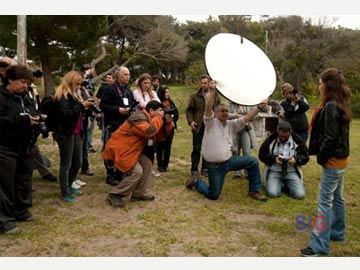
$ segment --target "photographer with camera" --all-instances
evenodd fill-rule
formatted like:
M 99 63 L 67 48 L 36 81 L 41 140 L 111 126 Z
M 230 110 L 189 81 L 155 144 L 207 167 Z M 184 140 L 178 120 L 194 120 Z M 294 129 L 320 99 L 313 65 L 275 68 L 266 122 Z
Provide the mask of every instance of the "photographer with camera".
M 259 151 L 259 158 L 264 164 L 265 162 L 264 174 L 266 181 L 266 191 L 268 197 L 280 197 L 282 188 L 285 184 L 289 191 L 289 196 L 298 199 L 304 199 L 305 195 L 305 191 L 301 166 L 306 164 L 309 160 L 309 155 L 307 147 L 300 136 L 292 131 L 291 124 L 285 121 L 281 121 L 277 128 L 277 133 L 271 134 L 262 144 Z
M 163 128 L 157 133 L 156 138 L 156 148 L 157 166 L 159 172 L 167 172 L 169 171 L 168 167 L 170 159 L 171 151 L 171 147 L 174 135 L 174 132 L 177 126 L 176 124 L 179 118 L 179 114 L 176 105 L 170 97 L 170 92 L 169 87 L 165 85 L 161 85 L 158 90 L 158 96 L 162 103 L 165 109 L 164 110 L 165 115 L 164 118 L 164 122 L 169 124 L 163 125 Z
M 243 156 L 251 156 L 251 149 L 258 149 L 258 145 L 254 127 L 251 122 L 246 123 L 245 127 L 239 131 L 232 135 L 233 139 L 233 143 L 232 150 L 233 155 L 240 155 L 241 151 Z M 234 103 L 230 101 L 229 104 L 229 119 L 236 119 L 246 114 L 257 106 L 249 106 L 241 105 Z M 241 170 L 239 170 L 234 172 L 233 179 L 241 179 Z M 245 169 L 245 177 L 247 177 Z
M 41 113 L 40 108 L 40 97 L 37 90 L 36 86 L 34 83 L 36 78 L 41 78 L 42 74 L 41 70 L 37 70 L 32 73 L 32 78 L 30 82 L 29 81 L 29 86 L 27 91 L 30 98 L 32 99 L 34 108 L 35 108 L 39 123 L 38 127 L 36 131 L 36 135 L 41 134 L 43 138 L 47 138 L 49 136 L 49 132 L 45 123 L 47 115 Z M 49 171 L 50 163 L 49 159 L 42 154 L 38 145 L 36 143 L 33 148 L 32 152 L 34 156 L 34 167 L 39 173 L 42 179 L 46 180 L 50 182 L 56 182 L 57 178 Z
M 105 136 L 104 140 L 105 146 L 111 135 L 121 124 L 125 122 L 130 115 L 131 111 L 131 107 L 135 101 L 133 94 L 129 86 L 130 77 L 130 73 L 128 68 L 124 66 L 120 66 L 115 72 L 115 82 L 104 89 L 103 93 L 101 97 L 101 101 L 99 106 L 103 113 L 105 130 Z M 104 160 L 104 164 L 107 172 L 107 176 L 106 183 L 115 186 L 121 181 L 122 177 L 116 170 L 112 161 L 110 160 Z
M 5 70 L 3 80 L 4 84 L 0 86 L 0 187 L 0 233 L 10 234 L 22 231 L 15 226 L 17 221 L 21 222 L 23 221 L 28 222 L 35 219 L 29 209 L 32 205 L 32 178 L 34 158 L 32 150 L 36 141 L 35 130 L 39 124 L 33 103 L 26 91 L 29 83 L 32 77 L 32 72 L 26 66 L 20 65 L 12 65 Z
M 80 69 L 83 76 L 82 88 L 86 90 L 90 96 L 91 97 L 95 96 L 94 95 L 95 89 L 95 83 L 93 78 L 94 76 L 93 72 L 94 72 L 93 68 L 88 64 L 84 64 Z M 99 115 L 91 114 L 89 114 L 89 121 L 87 131 L 86 139 L 85 139 L 87 144 L 86 148 L 89 153 L 96 153 L 96 151 L 93 146 L 93 131 L 95 124 L 95 118 L 99 117 Z
M 289 83 L 284 83 L 281 88 L 283 96 L 286 98 L 280 102 L 281 113 L 278 114 L 279 118 L 280 118 L 290 123 L 294 132 L 298 134 L 303 140 L 305 144 L 308 137 L 308 121 L 305 113 L 309 109 L 309 105 L 306 100 L 304 96 L 300 95 L 296 89 Z

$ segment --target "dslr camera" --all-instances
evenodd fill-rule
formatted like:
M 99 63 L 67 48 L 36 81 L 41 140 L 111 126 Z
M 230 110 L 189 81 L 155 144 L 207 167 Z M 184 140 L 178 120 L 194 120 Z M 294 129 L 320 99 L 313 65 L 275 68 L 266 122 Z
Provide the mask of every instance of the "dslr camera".
M 279 160 L 282 162 L 281 167 L 281 169 L 282 177 L 285 178 L 287 174 L 287 171 L 289 158 L 284 157 L 280 156 L 279 155 Z
M 95 113 L 95 114 L 99 114 L 103 112 L 101 110 L 95 103 L 95 102 L 94 98 L 90 98 L 88 99 L 91 104 L 90 103 L 89 109 Z
M 168 109 L 164 108 L 163 111 L 164 109 L 164 114 L 168 114 L 173 116 L 176 110 L 176 108 L 170 108 Z
M 127 108 L 127 110 L 129 113 L 130 114 L 135 112 L 135 110 L 136 106 L 141 102 L 138 100 L 134 100 L 130 106 L 130 107 Z

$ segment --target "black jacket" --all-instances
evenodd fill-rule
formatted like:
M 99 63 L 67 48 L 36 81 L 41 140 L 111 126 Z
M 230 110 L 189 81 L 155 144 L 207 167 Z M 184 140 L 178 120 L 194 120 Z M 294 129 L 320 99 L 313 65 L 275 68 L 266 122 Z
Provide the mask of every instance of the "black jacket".
M 29 116 L 25 114 L 27 113 L 33 116 L 36 114 L 33 102 L 26 92 L 19 94 L 13 94 L 8 91 L 5 86 L 0 86 L 0 146 L 12 149 L 13 150 L 24 150 L 33 145 L 36 141 L 36 126 L 31 126 Z
M 272 150 L 274 147 L 274 143 L 278 137 L 278 133 L 273 133 L 264 141 L 260 148 L 259 153 L 259 159 L 265 164 L 270 166 L 275 163 L 276 156 L 272 154 Z M 295 165 L 300 166 L 305 165 L 309 160 L 309 156 L 308 149 L 306 145 L 298 134 L 291 132 L 291 135 L 295 144 L 295 155 L 294 157 L 296 161 Z
M 345 122 L 334 100 L 326 103 L 324 107 L 318 111 L 312 127 L 309 148 L 310 155 L 317 155 L 317 163 L 323 166 L 330 157 L 343 158 L 349 156 L 349 123 Z
M 280 106 L 283 107 L 285 120 L 289 122 L 291 124 L 293 131 L 297 133 L 304 132 L 308 130 L 308 121 L 305 113 L 309 108 L 309 106 L 304 100 L 302 96 L 298 102 L 297 103 L 298 107 L 296 110 L 295 106 L 291 105 L 291 101 L 286 99 L 281 101 Z
M 99 105 L 104 115 L 104 122 L 105 126 L 109 126 L 109 125 L 113 126 L 117 128 L 124 122 L 125 122 L 129 115 L 124 115 L 119 112 L 120 107 L 126 108 L 130 108 L 131 105 L 134 101 L 134 97 L 132 91 L 128 85 L 119 85 L 117 82 L 108 86 L 104 89 L 101 97 L 101 101 Z M 124 104 L 124 98 L 127 98 L 129 104 Z
M 57 106 L 57 110 L 59 114 L 58 121 L 58 125 L 55 132 L 57 137 L 58 136 L 64 135 L 66 136 L 71 135 L 74 131 L 77 125 L 78 120 L 81 113 L 84 109 L 83 105 L 78 101 L 74 99 L 72 95 L 68 93 L 68 99 L 66 99 L 62 96 L 61 100 L 56 101 L 55 105 Z

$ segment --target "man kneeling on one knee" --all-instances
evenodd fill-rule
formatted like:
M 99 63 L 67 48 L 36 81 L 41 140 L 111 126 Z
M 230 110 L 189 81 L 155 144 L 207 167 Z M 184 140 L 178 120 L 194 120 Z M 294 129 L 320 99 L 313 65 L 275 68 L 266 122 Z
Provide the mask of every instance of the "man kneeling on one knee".
M 259 154 L 259 158 L 265 165 L 266 189 L 268 197 L 277 197 L 281 196 L 281 191 L 283 187 L 288 190 L 289 196 L 298 199 L 304 199 L 305 195 L 305 191 L 301 166 L 306 164 L 309 160 L 308 150 L 301 137 L 292 131 L 291 124 L 282 120 L 278 125 L 277 132 L 269 136 L 260 147 Z
M 230 171 L 234 171 L 246 169 L 249 177 L 249 191 L 248 196 L 254 199 L 265 202 L 268 199 L 260 193 L 261 183 L 258 160 L 250 156 L 232 156 L 232 135 L 245 127 L 245 124 L 253 119 L 259 111 L 267 105 L 268 100 L 265 100 L 254 109 L 238 119 L 228 120 L 229 115 L 227 105 L 223 104 L 216 106 L 215 111 L 212 111 L 216 89 L 215 81 L 209 83 L 210 88 L 207 94 L 206 99 L 204 118 L 205 130 L 202 144 L 203 156 L 208 168 L 208 172 L 209 184 L 205 183 L 202 179 L 193 177 L 187 181 L 186 186 L 189 190 L 195 186 L 197 191 L 209 199 L 214 200 L 218 199 L 222 190 L 226 173 Z

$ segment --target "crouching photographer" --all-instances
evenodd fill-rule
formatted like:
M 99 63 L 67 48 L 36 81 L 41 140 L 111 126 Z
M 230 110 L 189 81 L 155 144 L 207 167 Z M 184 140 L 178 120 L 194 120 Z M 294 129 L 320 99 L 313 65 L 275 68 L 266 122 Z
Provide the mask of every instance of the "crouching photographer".
M 266 180 L 266 191 L 268 197 L 280 197 L 281 195 L 282 188 L 287 189 L 289 193 L 289 196 L 298 199 L 304 199 L 305 195 L 305 191 L 301 166 L 306 164 L 309 160 L 308 149 L 300 136 L 292 131 L 290 122 L 281 121 L 277 128 L 277 132 L 269 136 L 260 147 L 259 158 L 265 165 L 264 169 Z

